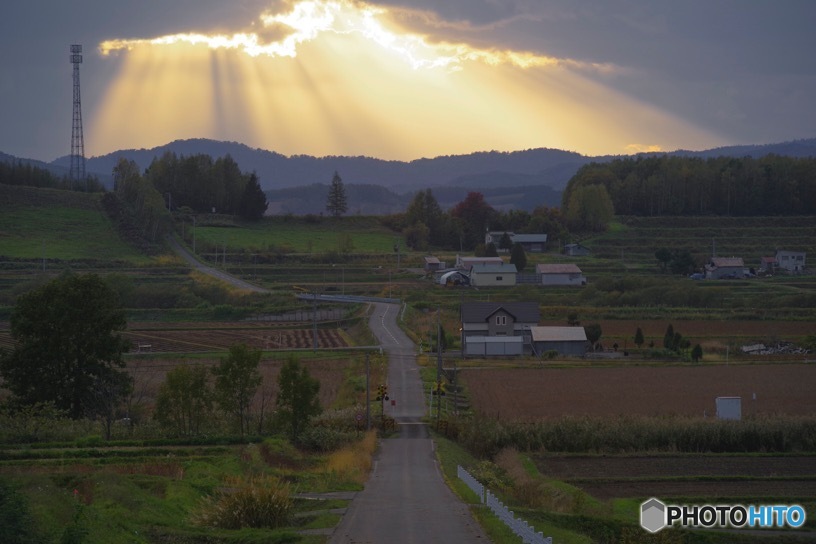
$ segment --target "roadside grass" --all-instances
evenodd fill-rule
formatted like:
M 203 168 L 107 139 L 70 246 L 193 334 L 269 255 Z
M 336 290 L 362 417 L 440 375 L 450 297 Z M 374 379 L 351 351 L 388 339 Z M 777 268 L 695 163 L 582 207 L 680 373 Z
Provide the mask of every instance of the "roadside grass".
M 366 479 L 377 444 L 376 432 L 370 432 L 358 441 L 329 454 L 314 454 L 295 449 L 282 439 L 269 438 L 258 444 L 247 444 L 207 450 L 207 455 L 173 455 L 180 447 L 151 448 L 152 454 L 131 459 L 120 458 L 99 465 L 94 458 L 60 458 L 50 462 L 0 463 L 0 477 L 14 485 L 29 503 L 38 535 L 50 542 L 61 541 L 69 533 L 85 544 L 114 544 L 160 542 L 219 543 L 272 542 L 325 542 L 325 535 L 299 535 L 297 531 L 335 526 L 340 517 L 329 509 L 346 507 L 348 501 L 338 500 L 327 501 L 295 499 L 293 493 L 359 490 Z M 276 528 L 220 529 L 200 523 L 217 514 L 228 520 L 239 511 L 245 520 L 277 508 L 280 500 L 291 506 L 284 523 Z M 262 482 L 281 482 L 283 494 L 270 492 L 267 485 L 250 491 Z M 102 455 L 118 448 L 114 443 L 87 452 Z M 52 455 L 61 456 L 60 450 L 51 450 Z

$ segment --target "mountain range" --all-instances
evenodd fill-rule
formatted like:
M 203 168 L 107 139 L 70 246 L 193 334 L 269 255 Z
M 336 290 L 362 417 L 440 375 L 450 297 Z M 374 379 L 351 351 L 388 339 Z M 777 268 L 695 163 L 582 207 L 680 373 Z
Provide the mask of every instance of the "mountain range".
M 240 143 L 198 139 L 176 141 L 150 149 L 128 149 L 86 159 L 86 170 L 110 187 L 112 169 L 120 157 L 132 160 L 143 170 L 155 159 L 168 151 L 180 155 L 206 154 L 216 158 L 230 154 L 244 172 L 256 171 L 270 202 L 269 213 L 319 213 L 324 210 L 326 193 L 334 172 L 338 172 L 347 188 L 349 213 L 378 214 L 404 210 L 416 190 L 431 188 L 443 208 L 452 206 L 472 190 L 481 191 L 492 206 L 502 209 L 516 208 L 529 210 L 538 205 L 559 205 L 561 192 L 569 180 L 582 165 L 592 162 L 605 162 L 622 156 L 586 156 L 570 151 L 542 148 L 510 152 L 489 151 L 404 161 L 386 160 L 361 156 L 336 156 L 316 157 L 305 155 L 286 156 L 272 151 L 253 148 Z M 723 147 L 700 151 L 679 150 L 667 154 L 673 155 L 706 158 L 719 156 L 756 157 L 773 154 L 797 157 L 816 156 L 816 138 L 773 144 Z M 48 163 L 30 159 L 23 159 L 0 153 L 0 161 L 20 160 L 62 176 L 68 173 L 71 157 L 65 156 Z

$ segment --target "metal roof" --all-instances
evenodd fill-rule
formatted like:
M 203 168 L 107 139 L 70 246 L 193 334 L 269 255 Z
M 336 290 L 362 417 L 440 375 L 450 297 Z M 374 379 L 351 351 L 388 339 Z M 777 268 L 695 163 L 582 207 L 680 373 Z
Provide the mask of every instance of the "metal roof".
M 513 234 L 512 239 L 513 243 L 540 243 L 547 242 L 548 238 L 548 234 Z
M 483 273 L 501 273 L 516 274 L 517 270 L 515 264 L 509 263 L 476 263 L 470 268 L 471 272 L 476 274 Z
M 578 266 L 574 264 L 537 264 L 537 272 L 541 274 L 581 274 L 582 272 Z
M 742 258 L 731 257 L 731 258 L 715 257 L 711 259 L 711 264 L 716 267 L 720 268 L 729 267 L 744 267 L 744 262 Z
M 587 340 L 585 329 L 582 327 L 543 326 L 542 326 L 536 326 L 530 328 L 532 336 L 532 341 L 537 342 L 579 341 L 586 342 Z

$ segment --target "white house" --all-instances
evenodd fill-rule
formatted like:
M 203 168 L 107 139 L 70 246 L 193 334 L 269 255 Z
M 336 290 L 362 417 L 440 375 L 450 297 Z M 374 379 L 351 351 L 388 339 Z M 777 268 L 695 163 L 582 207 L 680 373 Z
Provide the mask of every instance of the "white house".
M 538 264 L 536 268 L 536 273 L 540 276 L 542 285 L 566 285 L 577 286 L 586 285 L 587 281 L 579 267 L 574 264 Z
M 805 252 L 779 250 L 776 254 L 777 267 L 792 273 L 798 273 L 804 270 L 805 266 L 806 254 Z
M 517 270 L 515 264 L 500 262 L 502 263 L 481 263 L 473 264 L 470 269 L 470 282 L 472 286 L 480 287 L 497 286 L 512 286 L 516 285 Z
M 499 264 L 504 261 L 499 257 L 461 257 L 457 255 L 456 264 L 456 268 L 469 271 L 474 264 Z
M 540 312 L 538 303 L 532 302 L 466 302 L 461 306 L 462 342 L 465 355 L 477 356 L 486 355 L 519 355 L 523 352 L 531 353 L 531 344 L 530 329 L 540 321 Z

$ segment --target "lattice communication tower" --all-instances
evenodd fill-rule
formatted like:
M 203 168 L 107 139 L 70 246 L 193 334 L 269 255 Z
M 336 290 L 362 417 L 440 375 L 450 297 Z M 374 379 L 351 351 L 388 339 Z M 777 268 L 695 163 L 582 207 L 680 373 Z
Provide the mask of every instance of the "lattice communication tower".
M 82 62 L 82 45 L 75 44 L 70 46 L 70 61 L 73 65 L 73 114 L 71 148 L 70 179 L 74 181 L 85 179 L 85 167 L 84 142 L 82 122 L 79 66 Z

